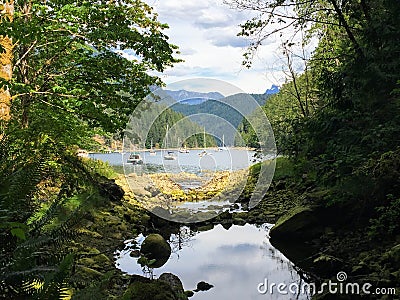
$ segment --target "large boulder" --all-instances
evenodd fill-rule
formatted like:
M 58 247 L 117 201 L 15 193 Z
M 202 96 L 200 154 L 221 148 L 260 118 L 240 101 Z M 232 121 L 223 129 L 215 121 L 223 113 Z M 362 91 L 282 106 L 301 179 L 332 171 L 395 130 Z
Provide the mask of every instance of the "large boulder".
M 122 198 L 123 198 L 125 193 L 123 189 L 119 185 L 115 183 L 115 180 L 106 178 L 107 177 L 102 176 L 99 180 L 99 186 L 100 194 L 105 197 L 108 197 L 111 201 L 116 202 L 120 202 Z
M 135 275 L 132 276 L 131 282 L 128 288 L 125 292 L 121 300 L 186 300 L 188 299 L 184 291 L 183 286 L 180 280 L 176 275 L 169 273 L 164 273 L 157 279 L 150 279 Z
M 270 232 L 271 242 L 272 245 L 284 253 L 286 257 L 287 257 L 298 266 L 305 269 L 309 269 L 312 268 L 314 263 L 312 259 L 318 250 L 310 246 L 309 242 L 320 237 L 323 233 L 325 229 L 322 221 L 324 218 L 319 209 L 308 207 L 296 207 L 280 218 Z
M 130 285 L 123 296 L 122 300 L 165 300 L 179 300 L 175 294 L 170 286 L 165 282 L 157 280 L 153 280 L 146 282 L 135 282 Z
M 280 218 L 278 220 L 274 227 L 271 229 L 270 234 L 272 240 L 301 240 L 305 241 L 319 236 L 324 231 L 324 227 L 320 221 L 319 215 L 316 209 L 309 207 L 305 207 L 301 206 L 293 209 L 287 213 L 287 214 Z
M 160 275 L 159 280 L 167 283 L 177 295 L 183 295 L 185 294 L 182 282 L 181 281 L 178 276 L 175 275 L 171 273 L 164 273 Z
M 171 252 L 171 248 L 164 238 L 159 234 L 149 234 L 142 243 L 140 251 L 142 255 L 144 255 L 149 261 L 156 260 L 148 266 L 155 268 L 158 268 L 165 264 L 168 260 L 170 256 Z

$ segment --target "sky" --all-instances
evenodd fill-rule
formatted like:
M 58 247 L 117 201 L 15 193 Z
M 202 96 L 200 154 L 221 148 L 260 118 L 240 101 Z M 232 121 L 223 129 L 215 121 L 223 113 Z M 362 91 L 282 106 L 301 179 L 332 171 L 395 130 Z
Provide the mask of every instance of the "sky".
M 280 85 L 285 81 L 283 57 L 279 54 L 283 51 L 279 47 L 282 41 L 278 38 L 272 38 L 263 45 L 258 52 L 251 69 L 242 66 L 243 54 L 250 41 L 236 35 L 240 30 L 239 25 L 252 17 L 251 13 L 232 9 L 220 0 L 145 0 L 149 5 L 153 7 L 160 21 L 168 24 L 170 28 L 164 31 L 170 37 L 169 42 L 178 46 L 181 53 L 177 56 L 185 61 L 177 64 L 173 68 L 169 68 L 162 74 L 158 74 L 164 82 L 168 84 L 187 79 L 200 78 L 211 78 L 225 81 L 236 86 L 246 93 L 264 93 L 272 84 Z

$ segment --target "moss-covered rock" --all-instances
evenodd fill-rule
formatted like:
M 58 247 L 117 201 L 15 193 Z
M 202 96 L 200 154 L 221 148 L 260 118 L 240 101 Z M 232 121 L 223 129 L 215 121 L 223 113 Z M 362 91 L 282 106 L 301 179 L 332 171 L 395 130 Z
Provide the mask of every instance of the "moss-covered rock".
M 135 282 L 130 285 L 121 299 L 122 300 L 179 300 L 175 294 L 170 286 L 166 282 L 155 280 L 147 282 Z
M 75 272 L 72 281 L 76 287 L 81 288 L 85 287 L 86 286 L 88 282 L 94 282 L 98 281 L 102 279 L 104 274 L 101 272 L 92 268 L 80 265 L 76 267 Z
M 115 183 L 115 180 L 106 178 L 107 177 L 102 176 L 99 181 L 99 188 L 100 194 L 110 199 L 111 201 L 120 202 L 124 195 L 124 191 L 119 185 Z
M 161 274 L 158 280 L 166 282 L 169 285 L 176 295 L 180 296 L 184 294 L 184 291 L 182 283 L 178 276 L 175 275 L 171 273 L 164 273 L 162 274 Z
M 189 290 L 187 291 L 185 291 L 185 293 L 186 297 L 190 298 L 191 297 L 194 295 L 194 292 Z
M 158 268 L 165 264 L 169 257 L 171 253 L 171 247 L 160 234 L 149 234 L 142 243 L 140 251 L 147 259 L 156 261 L 151 264 L 151 267 Z
M 214 228 L 214 224 L 210 223 L 209 224 L 203 225 L 198 227 L 197 230 L 201 232 L 204 231 L 208 231 L 213 229 Z
M 313 268 L 316 273 L 322 275 L 329 276 L 329 274 L 333 274 L 341 270 L 344 264 L 341 260 L 329 255 L 323 254 L 313 260 Z
M 176 275 L 169 273 L 164 273 L 157 279 L 151 280 L 147 278 L 139 276 L 133 276 L 131 283 L 120 300 L 187 300 L 188 297 L 184 291 L 183 286 L 180 280 Z
M 246 220 L 245 220 L 241 218 L 233 218 L 233 224 L 238 225 L 244 225 L 246 224 Z
M 298 206 L 290 211 L 285 215 L 283 217 L 279 218 L 275 226 L 271 229 L 270 234 L 271 238 L 276 240 L 285 239 L 296 239 L 298 240 L 303 239 L 308 240 L 321 234 L 325 230 L 321 226 L 319 220 L 316 210 L 310 207 L 302 206 Z

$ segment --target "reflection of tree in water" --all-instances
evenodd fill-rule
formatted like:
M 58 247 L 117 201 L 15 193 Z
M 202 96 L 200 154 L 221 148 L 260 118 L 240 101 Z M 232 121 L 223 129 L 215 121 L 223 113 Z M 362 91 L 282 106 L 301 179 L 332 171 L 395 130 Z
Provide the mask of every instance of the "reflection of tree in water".
M 184 247 L 192 247 L 192 243 L 193 237 L 199 232 L 193 231 L 189 228 L 191 227 L 185 226 L 180 226 L 177 232 L 176 233 L 172 233 L 170 236 L 169 242 L 171 247 L 172 253 L 175 253 L 179 258 L 179 250 L 180 250 Z
M 143 276 L 150 279 L 154 279 L 155 278 L 154 275 L 154 268 L 144 265 L 142 267 Z
M 275 225 L 273 224 L 263 224 L 259 226 L 256 224 L 260 231 L 266 231 L 266 240 L 263 241 L 263 247 L 262 245 L 263 253 L 263 257 L 268 257 L 274 260 L 279 265 L 281 270 L 285 270 L 289 271 L 290 275 L 290 281 L 288 285 L 295 283 L 298 288 L 297 294 L 292 296 L 296 297 L 293 299 L 298 299 L 302 296 L 306 296 L 308 300 L 311 299 L 311 295 L 307 289 L 305 290 L 306 294 L 302 294 L 303 285 L 315 282 L 315 279 L 311 275 L 295 265 L 284 257 L 279 251 L 270 244 L 269 239 L 269 233 L 270 229 Z
M 180 226 L 173 230 L 175 231 L 171 233 L 168 241 L 170 245 L 171 249 L 171 253 L 175 254 L 179 257 L 179 250 L 183 249 L 183 247 L 192 247 L 192 243 L 193 237 L 199 232 L 191 230 L 189 226 Z M 143 276 L 151 279 L 155 279 L 154 270 L 155 268 L 150 265 L 146 258 L 142 256 L 138 261 L 142 268 Z M 140 261 L 142 258 L 142 264 Z
M 265 252 L 265 256 L 269 257 L 276 261 L 281 268 L 281 270 L 285 270 L 289 271 L 290 275 L 290 282 L 286 285 L 288 286 L 291 284 L 296 284 L 296 287 L 298 287 L 297 293 L 293 299 L 298 299 L 302 296 L 306 296 L 308 300 L 312 298 L 309 290 L 305 289 L 305 294 L 301 292 L 304 290 L 303 286 L 310 283 L 315 282 L 314 278 L 310 276 L 303 270 L 292 263 L 288 260 L 284 259 L 282 254 L 277 250 L 270 245 L 268 241 L 263 242 Z

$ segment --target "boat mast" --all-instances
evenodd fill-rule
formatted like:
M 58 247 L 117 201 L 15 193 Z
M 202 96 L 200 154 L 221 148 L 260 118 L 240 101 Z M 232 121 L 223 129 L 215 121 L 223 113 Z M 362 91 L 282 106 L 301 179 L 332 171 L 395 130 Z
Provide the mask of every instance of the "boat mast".
M 168 135 L 169 126 L 167 123 L 166 130 L 165 141 L 165 145 L 163 145 L 164 147 L 162 148 L 167 149 Z
M 206 145 L 205 132 L 205 128 L 204 126 L 203 138 L 204 142 L 203 145 L 204 143 L 203 147 L 204 145 L 204 151 L 206 149 Z

